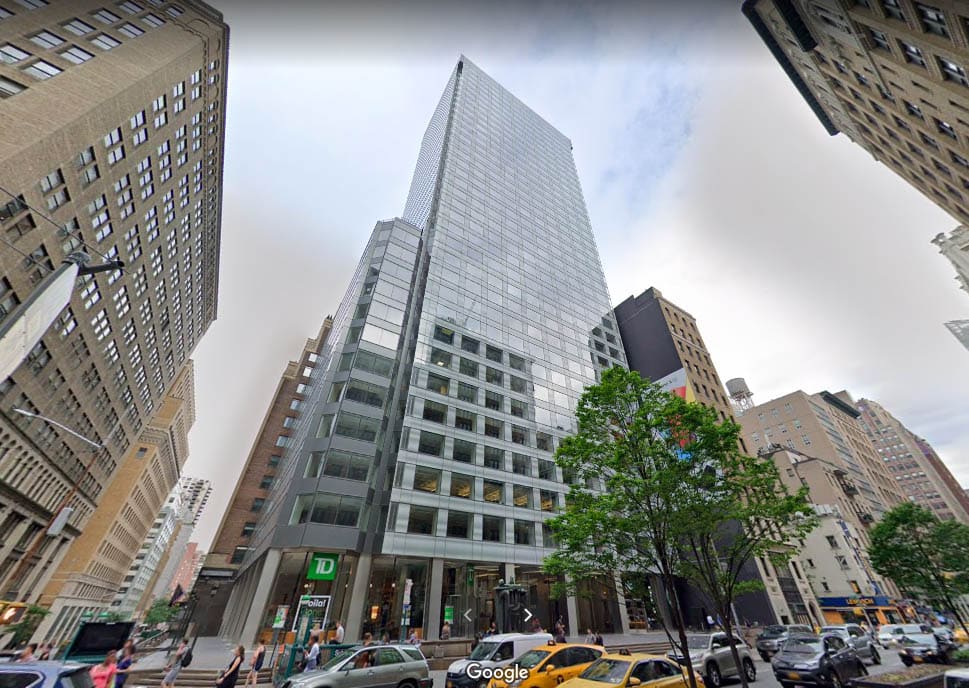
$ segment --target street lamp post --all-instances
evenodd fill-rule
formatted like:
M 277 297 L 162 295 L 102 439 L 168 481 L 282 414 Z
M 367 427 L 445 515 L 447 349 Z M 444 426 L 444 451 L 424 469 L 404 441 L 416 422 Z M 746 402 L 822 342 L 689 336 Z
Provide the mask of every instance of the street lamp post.
M 6 600 L 15 591 L 14 584 L 20 587 L 19 581 L 30 560 L 40 547 L 45 536 L 55 536 L 60 534 L 73 512 L 68 505 L 78 491 L 80 478 L 71 479 L 71 488 L 54 511 L 46 526 L 36 537 L 30 547 L 20 559 L 16 568 L 10 578 L 10 585 L 3 596 Z M 12 411 L 24 416 L 37 419 L 59 428 L 90 446 L 92 450 L 91 458 L 84 467 L 83 476 L 89 473 L 97 457 L 97 451 L 101 449 L 102 445 L 89 439 L 58 422 L 39 414 L 34 413 L 14 407 Z

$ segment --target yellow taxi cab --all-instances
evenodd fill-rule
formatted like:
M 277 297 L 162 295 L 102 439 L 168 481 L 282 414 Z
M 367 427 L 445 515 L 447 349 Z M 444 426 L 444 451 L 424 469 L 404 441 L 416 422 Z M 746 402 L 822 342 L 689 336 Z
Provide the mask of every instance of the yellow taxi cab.
M 576 677 L 563 683 L 561 688 L 607 688 L 612 685 L 621 688 L 631 688 L 635 686 L 648 686 L 648 688 L 689 688 L 690 684 L 686 669 L 681 667 L 665 657 L 643 653 L 630 653 L 626 650 L 621 652 L 604 654 L 580 674 Z M 698 688 L 704 688 L 704 682 L 698 674 L 696 680 Z
M 508 666 L 503 674 L 504 678 L 492 678 L 487 688 L 554 688 L 577 675 L 605 653 L 603 646 L 574 643 L 558 643 L 550 641 L 545 645 L 540 645 L 524 653 Z
M 969 634 L 967 634 L 966 630 L 960 626 L 957 626 L 954 631 L 953 636 L 955 642 L 959 644 L 969 644 Z

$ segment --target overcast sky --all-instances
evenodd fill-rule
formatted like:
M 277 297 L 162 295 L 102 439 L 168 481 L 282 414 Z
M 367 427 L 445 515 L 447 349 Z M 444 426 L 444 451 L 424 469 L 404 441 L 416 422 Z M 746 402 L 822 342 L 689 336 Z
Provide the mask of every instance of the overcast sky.
M 961 482 L 969 485 L 969 354 L 941 324 L 946 320 L 969 317 L 969 296 L 957 289 L 953 269 L 929 241 L 958 223 L 843 135 L 830 138 L 738 10 L 728 2 L 611 4 L 557 3 L 500 4 L 400 3 L 241 3 L 216 1 L 231 27 L 225 188 L 218 318 L 196 350 L 197 417 L 185 473 L 213 480 L 214 492 L 195 535 L 205 549 L 210 545 L 283 369 L 337 306 L 375 221 L 401 215 L 423 132 L 459 55 L 463 53 L 571 139 L 576 161 L 614 304 L 653 285 L 695 316 L 721 378 L 745 377 L 759 403 L 793 391 L 847 390 L 854 396 L 875 399 L 933 444 Z

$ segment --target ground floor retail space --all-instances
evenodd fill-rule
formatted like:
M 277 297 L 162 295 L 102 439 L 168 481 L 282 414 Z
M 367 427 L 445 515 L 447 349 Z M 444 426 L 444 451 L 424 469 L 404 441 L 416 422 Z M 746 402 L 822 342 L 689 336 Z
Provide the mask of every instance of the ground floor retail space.
M 895 601 L 885 596 L 872 596 L 870 597 L 819 597 L 818 600 L 827 624 L 864 623 L 871 628 L 885 624 L 905 623 L 907 618 Z
M 583 585 L 574 597 L 556 593 L 556 579 L 545 574 L 538 565 L 370 555 L 344 552 L 270 550 L 237 577 L 224 613 L 220 635 L 246 643 L 258 638 L 300 643 L 311 629 L 322 625 L 326 640 L 332 636 L 337 620 L 344 624 L 347 641 L 359 639 L 367 632 L 376 638 L 403 639 L 413 632 L 423 639 L 438 639 L 446 622 L 452 638 L 471 637 L 488 629 L 493 622 L 501 625 L 509 604 L 524 606 L 509 623 L 523 623 L 528 630 L 536 623 L 549 630 L 561 618 L 571 635 L 583 634 L 590 628 L 606 634 L 630 630 L 626 601 L 611 580 Z M 515 585 L 511 604 L 503 593 L 510 583 Z

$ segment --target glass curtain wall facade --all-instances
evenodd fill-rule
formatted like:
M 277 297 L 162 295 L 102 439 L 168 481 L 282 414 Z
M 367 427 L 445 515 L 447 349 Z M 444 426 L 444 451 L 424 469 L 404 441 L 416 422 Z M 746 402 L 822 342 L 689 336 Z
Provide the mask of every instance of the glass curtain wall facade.
M 453 634 L 469 636 L 494 621 L 494 587 L 502 580 L 525 584 L 530 609 L 547 629 L 561 615 L 575 634 L 594 622 L 600 630 L 625 628 L 624 603 L 612 592 L 581 614 L 575 599 L 549 599 L 550 581 L 540 571 L 541 562 L 554 546 L 545 523 L 564 503 L 568 477 L 553 462 L 557 441 L 574 431 L 574 410 L 580 394 L 605 366 L 625 365 L 620 347 L 604 353 L 593 344 L 607 332 L 619 335 L 568 139 L 468 60 L 460 58 L 425 134 L 403 218 L 378 224 L 335 319 L 325 362 L 314 372 L 310 402 L 317 411 L 305 414 L 285 458 L 292 473 L 271 496 L 240 578 L 254 578 L 240 589 L 260 590 L 257 577 L 269 579 L 281 551 L 343 552 L 339 567 L 349 578 L 332 602 L 351 637 L 366 632 L 400 637 L 410 629 L 435 639 L 445 618 L 453 624 Z M 282 602 L 266 585 L 249 602 L 259 609 L 246 617 L 244 594 L 232 600 L 222 634 L 248 640 L 258 628 L 254 617 Z

